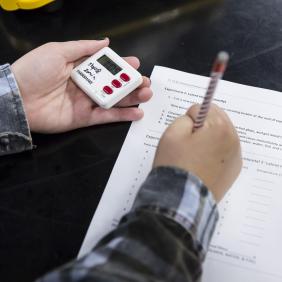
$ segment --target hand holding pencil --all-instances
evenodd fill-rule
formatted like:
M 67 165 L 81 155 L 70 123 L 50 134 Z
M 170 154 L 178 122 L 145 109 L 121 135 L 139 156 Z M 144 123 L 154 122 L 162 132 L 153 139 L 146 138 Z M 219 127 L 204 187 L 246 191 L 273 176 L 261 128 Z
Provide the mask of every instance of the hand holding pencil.
M 195 121 L 193 131 L 194 131 L 203 126 L 205 120 L 207 115 L 215 93 L 217 85 L 219 81 L 222 77 L 224 73 L 228 63 L 229 57 L 228 53 L 227 53 L 223 51 L 219 52 L 215 61 L 212 68 L 210 82 L 205 96 L 200 108 L 199 112 Z
M 154 162 L 152 167 L 165 166 L 176 167 L 198 176 L 212 193 L 216 201 L 220 201 L 226 192 L 231 186 L 239 174 L 242 165 L 240 144 L 238 136 L 232 123 L 226 113 L 216 105 L 211 104 L 212 99 L 218 80 L 222 77 L 228 58 L 225 54 L 218 57 L 214 65 L 212 71 L 212 78 L 202 105 L 193 105 L 184 116 L 178 118 L 167 128 L 160 141 L 157 149 Z M 205 120 L 208 125 L 200 129 Z

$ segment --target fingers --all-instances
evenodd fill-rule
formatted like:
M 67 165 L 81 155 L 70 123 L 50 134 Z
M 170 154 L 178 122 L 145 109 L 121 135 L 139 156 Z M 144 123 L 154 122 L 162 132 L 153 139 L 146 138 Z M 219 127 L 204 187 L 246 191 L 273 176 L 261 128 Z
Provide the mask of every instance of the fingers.
M 176 140 L 177 138 L 181 138 L 183 136 L 187 136 L 191 134 L 193 129 L 193 125 L 194 123 L 191 117 L 185 115 L 178 118 L 168 127 L 167 132 L 170 135 Z
M 141 109 L 133 107 L 129 108 L 112 108 L 108 110 L 100 108 L 101 107 L 97 107 L 93 109 L 91 117 L 89 123 L 89 125 L 100 124 L 116 122 L 129 121 L 134 121 L 139 120 L 144 116 L 144 112 Z
M 149 88 L 150 84 L 150 82 L 149 78 L 145 77 L 143 77 L 143 83 L 137 89 L 120 101 L 117 105 L 119 107 L 126 107 L 135 105 L 146 102 L 151 98 L 153 94 L 151 89 Z
M 219 119 L 228 120 L 230 120 L 229 119 L 226 113 L 216 105 L 215 104 L 211 104 L 206 118 L 205 123 L 212 123 L 213 119 L 215 121 Z M 199 104 L 194 104 L 194 105 L 190 107 L 186 114 L 187 115 L 195 122 L 198 114 L 200 110 L 201 105 Z
M 130 65 L 136 69 L 138 69 L 140 66 L 140 62 L 138 58 L 136 57 L 130 56 L 132 57 L 124 57 L 124 60 L 128 62 Z
M 109 40 L 110 39 L 106 38 L 103 40 L 85 40 L 71 41 L 59 43 L 62 49 L 63 54 L 67 61 L 70 62 L 76 61 L 83 57 L 92 55 L 101 49 L 108 46 L 109 44 Z
M 144 103 L 150 100 L 153 94 L 150 88 L 144 88 L 136 90 L 130 94 L 122 100 L 116 105 L 119 107 L 127 107 L 137 105 L 141 103 Z
M 196 118 L 200 109 L 200 104 L 195 104 L 191 106 L 188 110 L 186 114 L 188 116 L 195 122 L 196 120 Z
M 150 79 L 147 77 L 143 76 L 143 80 L 142 84 L 137 88 L 150 87 L 151 83 Z
M 136 57 L 124 57 L 125 61 L 127 61 L 130 65 L 136 69 L 138 69 L 140 65 L 140 62 L 138 58 Z M 74 67 L 78 66 L 80 64 L 84 61 L 89 57 L 89 55 L 85 55 L 87 56 L 79 57 L 74 63 Z M 147 77 L 148 83 L 150 83 L 150 81 Z M 95 53 L 91 53 L 90 55 L 94 54 Z M 144 85 L 143 87 L 145 87 Z
M 83 57 L 73 62 L 73 68 L 74 68 L 79 65 L 83 62 L 88 58 L 90 57 L 88 56 L 84 56 L 86 57 Z
M 140 65 L 140 62 L 138 58 L 136 57 L 124 57 L 125 61 L 127 61 L 130 65 L 136 69 L 138 69 Z M 80 64 L 84 61 L 90 56 L 88 55 L 81 57 L 75 61 L 74 62 L 74 67 L 78 66 Z M 150 81 L 147 77 L 149 84 L 150 82 Z M 89 54 L 91 55 L 95 54 L 93 53 Z

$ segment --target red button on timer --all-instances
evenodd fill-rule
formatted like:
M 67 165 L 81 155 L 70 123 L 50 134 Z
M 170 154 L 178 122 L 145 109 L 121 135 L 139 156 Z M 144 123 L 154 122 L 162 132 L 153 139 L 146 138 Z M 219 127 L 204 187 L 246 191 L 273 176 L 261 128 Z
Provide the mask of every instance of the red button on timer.
M 106 94 L 110 94 L 109 95 L 113 93 L 113 92 L 112 88 L 108 86 L 104 86 L 103 90 Z
M 121 79 L 126 82 L 130 81 L 130 77 L 125 73 L 122 73 L 120 76 Z
M 112 81 L 112 85 L 117 88 L 120 88 L 122 86 L 121 82 L 115 79 L 115 80 Z

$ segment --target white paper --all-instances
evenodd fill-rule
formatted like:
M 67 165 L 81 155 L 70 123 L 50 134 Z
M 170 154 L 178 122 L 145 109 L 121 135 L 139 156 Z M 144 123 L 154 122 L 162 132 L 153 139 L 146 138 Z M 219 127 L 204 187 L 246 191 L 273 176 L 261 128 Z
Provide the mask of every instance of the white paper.
M 217 90 L 214 102 L 227 112 L 237 129 L 241 140 L 243 156 L 243 169 L 237 181 L 219 205 L 220 219 L 213 237 L 204 267 L 203 282 L 242 282 L 246 281 L 259 282 L 275 282 L 282 281 L 282 261 L 280 257 L 282 253 L 282 118 L 282 93 L 233 83 L 225 81 L 221 81 Z M 150 170 L 158 140 L 165 129 L 176 117 L 183 114 L 192 104 L 201 102 L 205 93 L 208 82 L 208 78 L 161 67 L 155 67 L 151 77 L 154 96 L 149 102 L 141 105 L 145 113 L 144 119 L 132 124 L 86 236 L 79 254 L 81 256 L 90 251 L 95 244 L 107 233 L 116 226 L 123 214 L 127 213 L 131 207 L 138 189 Z

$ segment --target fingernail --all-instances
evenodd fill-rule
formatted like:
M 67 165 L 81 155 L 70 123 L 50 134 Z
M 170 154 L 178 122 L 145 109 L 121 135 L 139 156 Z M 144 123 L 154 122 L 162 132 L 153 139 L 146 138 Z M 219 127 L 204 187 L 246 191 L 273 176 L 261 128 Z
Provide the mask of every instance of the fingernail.
M 107 37 L 100 37 L 96 39 L 99 41 L 107 40 L 109 38 Z
M 144 111 L 142 109 L 138 108 L 139 112 L 138 110 L 139 118 L 140 120 L 144 115 Z

